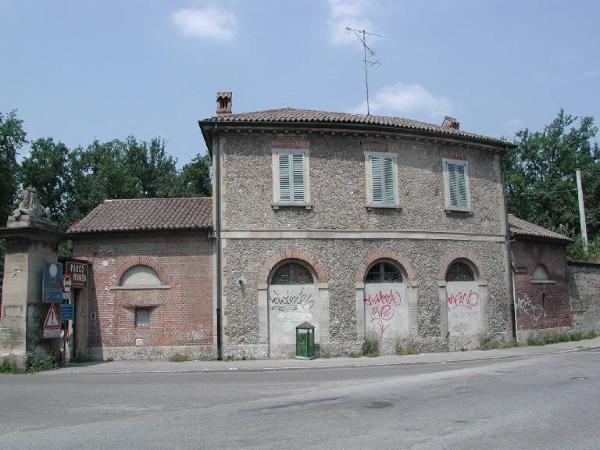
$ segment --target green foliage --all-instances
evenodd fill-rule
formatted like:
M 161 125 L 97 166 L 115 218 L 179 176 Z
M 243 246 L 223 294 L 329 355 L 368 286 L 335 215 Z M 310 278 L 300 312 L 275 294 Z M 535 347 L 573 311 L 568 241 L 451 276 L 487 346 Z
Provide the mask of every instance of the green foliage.
M 180 175 L 180 182 L 183 196 L 211 196 L 211 188 L 210 173 L 211 161 L 210 156 L 208 153 L 203 156 L 198 155 L 192 159 L 192 161 L 184 166 Z
M 597 237 L 589 241 L 587 250 L 584 248 L 583 241 L 579 234 L 567 248 L 567 258 L 571 261 L 600 261 L 600 237 Z
M 544 337 L 544 344 L 551 344 L 559 342 L 559 336 L 554 334 L 546 334 Z
M 572 341 L 579 341 L 583 339 L 583 333 L 578 331 L 574 332 L 572 332 L 569 334 L 571 342 Z
M 508 211 L 524 219 L 575 238 L 579 233 L 579 217 L 575 173 L 577 168 L 581 169 L 585 194 L 589 236 L 594 237 L 599 236 L 600 228 L 600 149 L 597 142 L 592 142 L 598 132 L 592 117 L 578 118 L 567 114 L 562 109 L 556 118 L 541 132 L 536 132 L 525 129 L 517 132 L 515 142 L 518 146 L 517 150 L 509 153 L 503 158 Z
M 400 356 L 407 355 L 415 355 L 419 354 L 419 352 L 417 348 L 411 343 L 407 343 L 406 345 L 402 345 L 402 343 L 399 339 L 395 343 L 395 354 Z
M 539 346 L 544 345 L 544 340 L 540 338 L 537 334 L 538 333 L 532 333 L 528 336 L 527 343 L 530 346 Z
M 15 363 L 4 357 L 0 363 L 0 373 L 9 374 L 23 374 L 40 372 L 40 371 L 57 369 L 59 366 L 59 356 L 57 351 L 36 360 L 26 368 L 20 368 L 16 367 Z
M 27 141 L 25 132 L 23 128 L 23 121 L 17 118 L 15 110 L 5 115 L 0 112 L 0 215 L 0 226 L 4 226 L 13 206 L 18 185 L 18 167 L 16 158 L 19 150 Z
M 480 337 L 480 342 L 479 349 L 482 350 L 488 350 L 495 349 L 499 347 L 497 340 L 490 336 L 485 335 Z
M 379 355 L 379 343 L 378 336 L 373 331 L 368 331 L 362 346 L 362 352 L 363 356 L 375 357 Z
M 598 335 L 598 333 L 596 331 L 592 330 L 590 331 L 588 331 L 583 334 L 583 339 L 592 339 L 597 337 Z
M 558 338 L 559 342 L 568 342 L 570 341 L 570 337 L 568 333 L 562 332 L 559 336 Z
M 182 362 L 189 361 L 190 359 L 187 355 L 181 353 L 177 353 L 170 355 L 169 358 L 168 358 L 170 362 Z

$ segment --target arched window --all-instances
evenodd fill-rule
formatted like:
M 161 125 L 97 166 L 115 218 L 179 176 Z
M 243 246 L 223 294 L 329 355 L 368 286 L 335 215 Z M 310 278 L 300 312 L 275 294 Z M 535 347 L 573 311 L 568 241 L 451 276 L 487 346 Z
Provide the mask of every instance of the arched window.
M 383 261 L 379 261 L 372 266 L 367 273 L 366 278 L 366 282 L 373 283 L 380 283 L 397 282 L 399 283 L 403 281 L 402 276 L 399 269 L 395 265 L 388 262 Z
M 467 263 L 459 261 L 455 261 L 457 262 L 452 263 L 447 272 L 446 277 L 446 282 L 469 281 L 474 281 L 475 277 L 474 273 L 471 267 Z
M 301 284 L 313 284 L 313 277 L 309 269 L 300 263 L 294 262 L 287 262 L 277 268 L 271 279 L 271 284 L 274 285 Z
M 151 286 L 159 286 L 162 284 L 156 272 L 148 266 L 138 265 L 130 268 L 123 274 L 120 285 L 125 287 L 138 286 L 142 287 Z
M 549 276 L 547 271 L 544 266 L 540 264 L 540 265 L 536 266 L 533 272 L 532 276 L 532 280 L 537 281 L 545 281 L 549 280 Z

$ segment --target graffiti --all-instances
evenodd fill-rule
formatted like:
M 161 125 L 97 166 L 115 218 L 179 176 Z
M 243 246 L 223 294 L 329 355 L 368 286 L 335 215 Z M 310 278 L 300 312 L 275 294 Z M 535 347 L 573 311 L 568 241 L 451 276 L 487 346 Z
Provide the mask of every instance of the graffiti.
M 386 329 L 391 325 L 391 321 L 394 316 L 396 307 L 400 305 L 401 301 L 400 292 L 391 290 L 389 292 L 377 291 L 374 295 L 368 294 L 364 300 L 365 304 L 368 308 L 370 315 L 370 321 L 377 327 L 377 331 L 380 338 L 382 337 Z
M 466 323 L 462 321 L 458 321 L 458 322 L 453 323 L 451 327 L 452 331 L 457 334 L 467 334 L 469 331 L 469 325 Z
M 307 292 L 302 287 L 299 292 L 291 292 L 288 290 L 283 292 L 273 289 L 271 300 L 271 309 L 276 311 L 285 312 L 305 312 L 311 310 L 314 305 L 313 293 Z
M 471 289 L 467 290 L 459 291 L 455 293 L 452 293 L 447 296 L 447 307 L 449 311 L 454 309 L 463 307 L 472 310 L 478 306 L 479 306 L 479 293 Z
M 532 303 L 527 295 L 523 293 L 517 294 L 517 304 L 518 310 L 531 320 L 536 325 L 544 313 L 544 308 L 540 305 L 536 305 Z

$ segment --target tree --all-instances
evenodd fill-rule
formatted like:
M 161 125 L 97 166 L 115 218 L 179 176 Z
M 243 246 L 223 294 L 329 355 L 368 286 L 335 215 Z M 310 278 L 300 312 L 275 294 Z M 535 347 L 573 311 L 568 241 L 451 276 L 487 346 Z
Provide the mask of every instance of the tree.
M 579 235 L 579 217 L 575 173 L 577 168 L 582 170 L 585 189 L 589 232 L 592 237 L 597 236 L 600 231 L 600 150 L 597 143 L 591 141 L 596 137 L 597 130 L 591 117 L 579 118 L 566 114 L 561 110 L 556 118 L 540 132 L 533 132 L 527 129 L 519 131 L 516 135 L 517 150 L 512 153 L 507 154 L 504 159 L 506 195 L 508 211 L 524 219 L 563 233 L 573 238 Z
M 16 112 L 13 111 L 6 115 L 0 114 L 0 175 L 0 215 L 0 226 L 4 226 L 14 203 L 15 195 L 17 190 L 18 182 L 17 178 L 18 166 L 16 160 L 18 150 L 27 142 L 26 135 L 22 125 L 23 121 L 16 116 Z
M 32 144 L 30 154 L 22 160 L 20 170 L 20 180 L 23 188 L 32 186 L 36 188 L 42 205 L 49 207 L 52 219 L 60 222 L 66 212 L 69 196 L 72 190 L 72 178 L 69 168 L 70 151 L 62 142 L 55 143 L 52 138 L 36 139 Z
M 207 153 L 202 156 L 198 155 L 192 159 L 192 161 L 184 166 L 179 177 L 183 196 L 211 196 L 211 181 L 210 176 L 211 160 L 210 155 Z

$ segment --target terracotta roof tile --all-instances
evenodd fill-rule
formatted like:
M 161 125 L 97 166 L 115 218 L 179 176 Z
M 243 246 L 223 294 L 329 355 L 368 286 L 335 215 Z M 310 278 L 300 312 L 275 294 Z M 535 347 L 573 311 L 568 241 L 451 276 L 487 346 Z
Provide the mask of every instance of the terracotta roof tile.
M 212 217 L 212 198 L 153 198 L 106 200 L 95 208 L 86 216 L 69 227 L 67 234 L 99 232 L 145 230 L 193 229 L 210 228 Z
M 388 116 L 367 115 L 287 108 L 251 112 L 227 114 L 209 117 L 201 121 L 201 125 L 214 122 L 225 123 L 240 123 L 257 124 L 270 122 L 287 123 L 303 123 L 307 124 L 314 123 L 336 125 L 369 125 L 422 132 L 461 138 L 498 146 L 515 147 L 512 143 L 505 140 L 486 136 L 461 130 L 409 119 Z
M 519 218 L 511 214 L 508 214 L 508 219 L 511 236 L 518 236 L 528 238 L 548 240 L 561 241 L 565 243 L 571 242 L 571 239 L 563 235 L 537 225 Z

